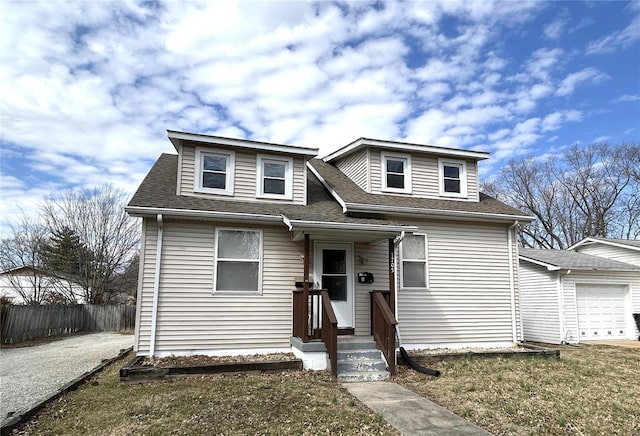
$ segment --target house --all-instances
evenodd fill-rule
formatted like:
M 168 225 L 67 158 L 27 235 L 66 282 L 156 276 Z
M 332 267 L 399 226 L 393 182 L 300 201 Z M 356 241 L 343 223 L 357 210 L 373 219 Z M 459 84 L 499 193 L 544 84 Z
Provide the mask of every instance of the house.
M 60 277 L 36 267 L 26 265 L 13 268 L 0 272 L 0 297 L 8 301 L 12 304 L 25 304 L 67 301 L 71 299 L 77 302 L 82 302 L 82 289 L 77 283 Z
M 303 358 L 306 368 L 329 368 L 336 373 L 336 348 L 346 335 L 353 339 L 373 337 L 392 371 L 395 362 L 396 326 L 404 348 L 509 346 L 523 338 L 519 320 L 516 225 L 533 219 L 478 191 L 478 162 L 489 157 L 488 153 L 407 143 L 361 138 L 320 159 L 315 149 L 175 131 L 167 133 L 178 154 L 162 154 L 127 206 L 129 214 L 142 218 L 142 240 L 135 342 L 137 355 L 235 354 L 292 351 Z
M 639 334 L 633 315 L 640 313 L 640 241 L 593 238 L 587 238 L 566 250 L 550 250 L 520 249 L 520 299 L 525 340 L 560 344 L 564 343 L 573 344 L 591 340 L 637 339 Z

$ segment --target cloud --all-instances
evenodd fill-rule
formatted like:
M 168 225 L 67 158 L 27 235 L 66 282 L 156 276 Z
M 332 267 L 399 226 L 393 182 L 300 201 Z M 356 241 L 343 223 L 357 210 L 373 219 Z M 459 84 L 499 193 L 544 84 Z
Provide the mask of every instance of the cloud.
M 544 2 L 433 1 L 425 2 L 199 2 L 4 2 L 0 44 L 4 67 L 0 71 L 0 109 L 2 113 L 3 177 L 3 200 L 34 202 L 50 190 L 97 186 L 108 180 L 132 193 L 155 158 L 162 152 L 174 152 L 165 135 L 166 128 L 319 147 L 324 154 L 361 136 L 401 140 L 493 151 L 496 162 L 525 152 L 549 132 L 555 133 L 568 123 L 581 120 L 582 113 L 559 105 L 555 99 L 577 93 L 581 85 L 598 83 L 609 76 L 587 63 L 580 71 L 567 73 L 573 52 L 555 45 L 549 47 L 524 37 L 533 27 L 553 39 L 569 31 L 563 14 L 544 28 L 539 24 L 542 12 L 555 6 Z M 617 36 L 618 47 L 629 37 Z M 626 94 L 619 101 L 633 101 Z
M 640 95 L 636 94 L 625 94 L 612 100 L 612 103 L 629 102 L 633 102 L 640 101 Z
M 596 84 L 610 78 L 610 76 L 592 67 L 589 67 L 577 72 L 569 74 L 563 79 L 555 93 L 558 96 L 566 96 L 573 93 L 576 87 L 577 86 L 583 83 L 589 83 Z
M 543 32 L 544 38 L 554 40 L 559 38 L 562 34 L 567 24 L 567 18 L 559 18 L 554 20 L 544 27 Z
M 635 42 L 640 39 L 640 15 L 636 15 L 632 20 L 630 24 L 621 31 L 615 32 L 603 37 L 589 43 L 586 50 L 586 54 L 603 54 L 612 52 L 617 50 L 621 50 L 629 48 Z

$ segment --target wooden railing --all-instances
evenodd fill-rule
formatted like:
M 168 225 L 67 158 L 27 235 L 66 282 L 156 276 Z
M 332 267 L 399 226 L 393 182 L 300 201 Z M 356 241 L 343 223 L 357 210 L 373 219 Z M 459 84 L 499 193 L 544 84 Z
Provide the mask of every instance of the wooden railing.
M 293 336 L 298 337 L 304 342 L 308 342 L 313 339 L 320 339 L 325 344 L 329 358 L 332 376 L 337 376 L 337 321 L 328 293 L 327 289 L 311 289 L 297 288 L 293 293 Z
M 321 339 L 325 344 L 329 358 L 331 375 L 335 378 L 337 375 L 337 334 L 338 330 L 337 325 L 337 320 L 329 298 L 328 291 L 323 289 L 321 290 L 322 312 Z
M 396 359 L 396 339 L 396 325 L 398 324 L 389 305 L 389 291 L 373 291 L 370 293 L 371 307 L 371 332 L 376 342 L 376 346 L 381 350 L 384 355 L 388 365 L 388 369 L 391 375 L 395 375 L 396 371 L 395 365 Z

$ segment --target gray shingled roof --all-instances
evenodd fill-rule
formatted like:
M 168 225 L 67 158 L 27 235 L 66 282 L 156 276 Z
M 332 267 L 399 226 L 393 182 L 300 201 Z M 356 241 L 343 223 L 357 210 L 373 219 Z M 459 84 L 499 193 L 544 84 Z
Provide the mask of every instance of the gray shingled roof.
M 418 211 L 428 212 L 429 210 L 491 214 L 510 216 L 514 219 L 526 217 L 526 214 L 493 198 L 480 193 L 480 202 L 455 201 L 443 199 L 432 199 L 408 197 L 393 195 L 383 195 L 367 193 L 357 185 L 347 176 L 334 166 L 319 159 L 311 159 L 310 164 L 333 190 L 347 203 L 373 206 L 378 205 L 401 208 L 412 208 Z
M 567 250 L 539 249 L 533 249 L 521 248 L 519 252 L 522 260 L 532 259 L 542 263 L 562 269 L 583 270 L 624 271 L 631 271 L 640 270 L 640 267 L 626 263 L 612 260 L 600 257 Z
M 401 225 L 397 223 L 384 219 L 354 218 L 343 214 L 341 206 L 334 200 L 315 176 L 309 174 L 307 186 L 308 192 L 308 202 L 307 206 L 286 204 L 231 201 L 191 196 L 176 195 L 178 155 L 162 154 L 151 169 L 127 206 L 133 208 L 140 207 L 162 209 L 172 209 L 188 211 L 201 211 L 243 213 L 278 216 L 285 215 L 290 219 L 294 220 L 362 224 Z
M 618 244 L 640 249 L 640 240 L 619 239 L 613 238 L 592 238 L 599 241 L 604 241 Z

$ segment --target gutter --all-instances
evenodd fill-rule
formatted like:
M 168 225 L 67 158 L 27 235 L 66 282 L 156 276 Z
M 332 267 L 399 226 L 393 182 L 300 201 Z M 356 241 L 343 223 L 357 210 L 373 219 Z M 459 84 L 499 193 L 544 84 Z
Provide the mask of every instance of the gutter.
M 382 224 L 367 224 L 351 223 L 331 222 L 296 220 L 290 219 L 284 215 L 282 215 L 282 222 L 287 226 L 289 231 L 293 230 L 295 226 L 299 226 L 309 229 L 338 230 L 344 230 L 367 231 L 391 233 L 400 233 L 404 234 L 405 231 L 412 232 L 419 230 L 416 226 L 398 226 Z
M 519 222 L 528 222 L 533 221 L 532 217 L 524 215 L 523 216 L 513 215 L 497 214 L 482 212 L 458 211 L 435 209 L 427 209 L 395 206 L 377 205 L 373 205 L 357 203 L 346 203 L 342 208 L 346 208 L 346 212 L 386 212 L 394 215 L 403 216 L 418 216 L 422 217 L 429 216 L 465 219 L 475 218 L 482 219 L 487 219 L 493 221 L 498 220 L 511 221 L 515 219 Z
M 132 216 L 146 216 L 160 214 L 173 217 L 190 217 L 247 221 L 274 222 L 281 222 L 281 215 L 269 215 L 234 212 L 207 211 L 201 210 L 176 209 L 133 206 L 125 207 L 125 211 Z
M 512 333 L 513 342 L 514 344 L 518 342 L 517 334 L 516 313 L 515 288 L 514 260 L 512 231 L 516 228 L 520 221 L 515 220 L 512 225 L 508 227 L 507 232 L 508 233 L 509 265 L 510 294 L 511 299 Z
M 154 280 L 152 314 L 150 336 L 149 352 L 152 357 L 155 353 L 155 344 L 157 324 L 157 317 L 159 294 L 160 277 L 161 267 L 162 244 L 163 242 L 163 219 L 162 214 L 157 214 L 157 223 L 158 229 L 157 233 L 156 256 Z

